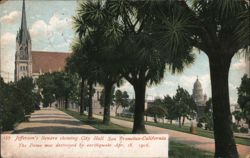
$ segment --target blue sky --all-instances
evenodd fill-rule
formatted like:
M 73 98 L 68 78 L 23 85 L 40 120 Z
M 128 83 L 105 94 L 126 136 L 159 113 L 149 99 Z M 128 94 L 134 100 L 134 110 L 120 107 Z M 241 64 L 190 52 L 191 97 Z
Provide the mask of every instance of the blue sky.
M 71 42 L 74 36 L 74 32 L 72 28 L 72 16 L 75 15 L 77 6 L 76 1 L 70 0 L 59 1 L 57 0 L 44 1 L 34 0 L 26 0 L 26 9 L 27 21 L 32 40 L 32 50 L 54 51 L 63 52 L 69 52 Z M 173 75 L 166 71 L 165 76 L 161 83 L 157 85 L 153 85 L 147 88 L 147 98 L 152 99 L 157 96 L 162 97 L 168 94 L 172 96 L 175 92 L 178 84 L 188 90 L 191 95 L 192 92 L 193 84 L 198 76 L 203 87 L 203 91 L 210 97 L 211 93 L 208 58 L 205 54 L 194 49 L 196 56 L 195 63 L 185 69 L 183 73 L 179 74 Z M 20 26 L 21 20 L 21 16 L 22 0 L 10 0 L 0 5 L 0 16 L 1 30 L 0 34 L 1 44 L 1 56 L 3 76 L 6 80 L 13 80 L 14 76 L 14 57 L 16 44 L 15 42 L 16 34 Z M 244 58 L 236 54 L 232 61 L 230 70 L 229 79 L 230 99 L 231 103 L 236 103 L 237 99 L 237 88 L 240 84 L 241 78 L 246 71 L 246 66 Z M 125 84 L 119 88 L 122 90 L 127 90 L 132 98 L 134 94 L 132 86 L 128 83 L 123 83 Z

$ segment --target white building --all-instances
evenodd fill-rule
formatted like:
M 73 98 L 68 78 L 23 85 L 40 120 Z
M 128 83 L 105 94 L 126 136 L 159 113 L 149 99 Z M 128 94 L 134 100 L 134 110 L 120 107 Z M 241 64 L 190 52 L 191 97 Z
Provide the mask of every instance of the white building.
M 204 112 L 207 100 L 207 95 L 205 94 L 203 94 L 203 89 L 201 84 L 198 78 L 198 75 L 197 78 L 194 84 L 193 88 L 193 92 L 192 96 L 197 107 L 197 120 L 203 116 L 204 114 Z

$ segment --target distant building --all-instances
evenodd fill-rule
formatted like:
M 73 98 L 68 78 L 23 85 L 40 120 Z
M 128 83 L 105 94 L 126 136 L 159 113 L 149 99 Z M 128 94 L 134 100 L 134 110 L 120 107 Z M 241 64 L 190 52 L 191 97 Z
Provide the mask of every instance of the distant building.
M 72 54 L 68 52 L 59 52 L 37 51 L 32 51 L 32 42 L 29 31 L 27 26 L 25 6 L 25 1 L 23 0 L 22 13 L 21 26 L 18 32 L 17 31 L 16 42 L 15 65 L 15 70 L 14 75 L 15 81 L 19 80 L 23 77 L 32 77 L 33 79 L 37 79 L 41 74 L 47 73 L 58 72 L 63 71 L 66 64 L 66 59 Z M 99 85 L 98 84 L 95 88 L 96 92 L 92 98 L 93 102 L 93 109 L 94 113 L 98 113 L 96 114 L 102 113 L 103 109 L 100 105 L 98 99 L 100 96 L 102 89 L 103 88 Z M 78 110 L 78 106 L 76 106 L 72 104 L 69 108 L 75 109 Z
M 32 51 L 32 43 L 29 31 L 28 30 L 26 19 L 25 2 L 23 0 L 22 17 L 21 22 L 21 26 L 18 32 L 17 31 L 16 42 L 15 64 L 15 70 L 14 75 L 15 81 L 20 80 L 21 78 L 26 76 L 31 77 L 34 79 L 38 78 L 38 76 L 48 72 L 62 71 L 63 70 L 66 63 L 66 58 L 70 56 L 71 53 L 53 52 L 36 51 Z
M 198 78 L 198 76 L 194 84 L 193 88 L 193 92 L 192 96 L 197 107 L 197 120 L 198 120 L 204 116 L 204 112 L 207 100 L 207 96 L 205 93 L 203 96 L 203 89 L 201 84 Z

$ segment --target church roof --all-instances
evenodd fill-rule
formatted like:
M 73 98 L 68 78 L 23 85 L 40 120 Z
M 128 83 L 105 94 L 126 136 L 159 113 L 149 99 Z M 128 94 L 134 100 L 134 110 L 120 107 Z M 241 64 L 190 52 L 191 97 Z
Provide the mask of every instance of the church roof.
M 32 51 L 32 73 L 38 73 L 42 72 L 42 73 L 59 71 L 64 70 L 64 68 L 66 64 L 66 58 L 70 56 L 71 53 L 67 52 L 54 52 L 36 51 Z

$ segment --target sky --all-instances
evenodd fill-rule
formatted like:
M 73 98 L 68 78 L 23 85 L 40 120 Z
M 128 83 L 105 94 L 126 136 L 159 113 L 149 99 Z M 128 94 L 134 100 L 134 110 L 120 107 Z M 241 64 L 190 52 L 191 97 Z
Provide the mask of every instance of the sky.
M 56 0 L 26 0 L 26 7 L 27 25 L 29 29 L 32 41 L 32 50 L 65 52 L 70 52 L 70 45 L 75 35 L 72 23 L 72 16 L 76 15 L 77 5 L 77 1 L 71 0 L 66 0 L 62 1 Z M 197 78 L 197 76 L 203 87 L 203 93 L 210 97 L 211 97 L 211 92 L 209 68 L 208 58 L 204 53 L 194 49 L 194 52 L 196 56 L 195 62 L 184 70 L 182 74 L 171 74 L 166 70 L 164 78 L 160 84 L 148 86 L 146 92 L 147 99 L 153 99 L 160 96 L 162 98 L 167 95 L 173 96 L 176 92 L 178 85 L 186 89 L 191 95 L 192 93 L 193 85 Z M 22 0 L 10 0 L 0 5 L 0 22 L 1 26 L 0 30 L 1 50 L 1 65 L 2 75 L 6 81 L 14 81 L 14 58 L 16 46 L 16 35 L 21 23 L 21 18 Z M 246 66 L 245 57 L 236 54 L 232 61 L 230 69 L 229 78 L 230 102 L 234 105 L 237 101 L 237 87 L 239 87 L 242 77 L 246 71 Z M 126 81 L 119 89 L 128 91 L 132 99 L 134 95 L 133 87 Z

